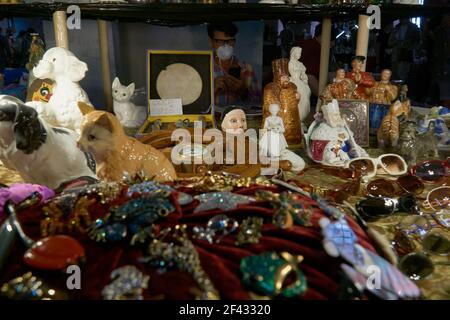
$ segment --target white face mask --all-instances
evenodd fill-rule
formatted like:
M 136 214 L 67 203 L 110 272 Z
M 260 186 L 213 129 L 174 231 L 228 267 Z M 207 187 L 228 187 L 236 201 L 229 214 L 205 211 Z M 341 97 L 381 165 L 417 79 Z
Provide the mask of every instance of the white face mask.
M 216 51 L 217 55 L 220 60 L 228 60 L 232 58 L 234 51 L 234 47 L 231 46 L 227 44 L 224 45 L 219 47 Z

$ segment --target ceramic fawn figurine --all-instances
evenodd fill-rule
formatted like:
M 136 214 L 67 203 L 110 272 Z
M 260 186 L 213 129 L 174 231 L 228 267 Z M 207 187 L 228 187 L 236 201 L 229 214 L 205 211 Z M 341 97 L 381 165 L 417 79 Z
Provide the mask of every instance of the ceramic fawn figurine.
M 113 114 L 103 111 L 94 111 L 92 107 L 82 103 L 79 104 L 80 109 L 85 116 L 81 126 L 81 136 L 78 142 L 79 147 L 83 150 L 88 151 L 94 156 L 97 167 L 97 175 L 101 180 L 110 181 L 122 181 L 124 174 L 127 173 L 132 177 L 141 174 L 149 178 L 153 177 L 157 181 L 171 181 L 177 178 L 175 170 L 171 162 L 158 150 L 149 145 L 144 144 L 136 139 L 126 135 L 122 126 L 119 121 Z

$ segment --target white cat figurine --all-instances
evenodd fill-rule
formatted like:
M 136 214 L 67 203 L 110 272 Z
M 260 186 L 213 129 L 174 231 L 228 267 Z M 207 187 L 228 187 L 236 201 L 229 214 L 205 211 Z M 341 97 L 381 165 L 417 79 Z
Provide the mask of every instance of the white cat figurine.
M 112 84 L 113 108 L 114 112 L 116 116 L 124 127 L 134 128 L 139 127 L 143 124 L 147 117 L 146 107 L 142 106 L 137 106 L 132 102 L 130 100 L 135 90 L 135 84 L 133 83 L 127 86 L 122 85 L 116 76 Z

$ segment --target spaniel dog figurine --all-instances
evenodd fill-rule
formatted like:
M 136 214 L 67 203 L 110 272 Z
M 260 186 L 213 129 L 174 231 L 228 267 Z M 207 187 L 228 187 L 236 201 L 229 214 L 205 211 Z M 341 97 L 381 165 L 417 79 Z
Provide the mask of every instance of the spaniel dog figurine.
M 95 171 L 95 162 L 91 156 L 82 152 L 77 146 L 78 135 L 74 131 L 64 128 L 51 126 L 39 116 L 36 110 L 26 105 L 18 99 L 12 96 L 0 95 L 0 159 L 7 168 L 17 170 L 25 182 L 45 185 L 51 188 L 56 188 L 62 183 L 72 179 L 84 176 L 96 178 Z

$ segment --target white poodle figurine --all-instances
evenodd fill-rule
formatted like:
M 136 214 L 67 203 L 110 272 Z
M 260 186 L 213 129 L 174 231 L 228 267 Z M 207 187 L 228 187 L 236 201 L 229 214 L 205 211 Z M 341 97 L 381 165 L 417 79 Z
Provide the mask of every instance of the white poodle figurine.
M 27 105 L 33 106 L 38 112 L 40 116 L 52 125 L 79 131 L 83 116 L 78 107 L 78 102 L 90 103 L 87 93 L 82 89 L 78 83 L 84 78 L 85 74 L 88 69 L 87 64 L 79 60 L 73 53 L 66 49 L 59 47 L 55 47 L 48 50 L 44 55 L 42 59 L 33 70 L 34 75 L 40 79 L 50 79 L 56 81 L 53 90 L 53 94 L 48 103 L 36 102 L 27 103 Z

